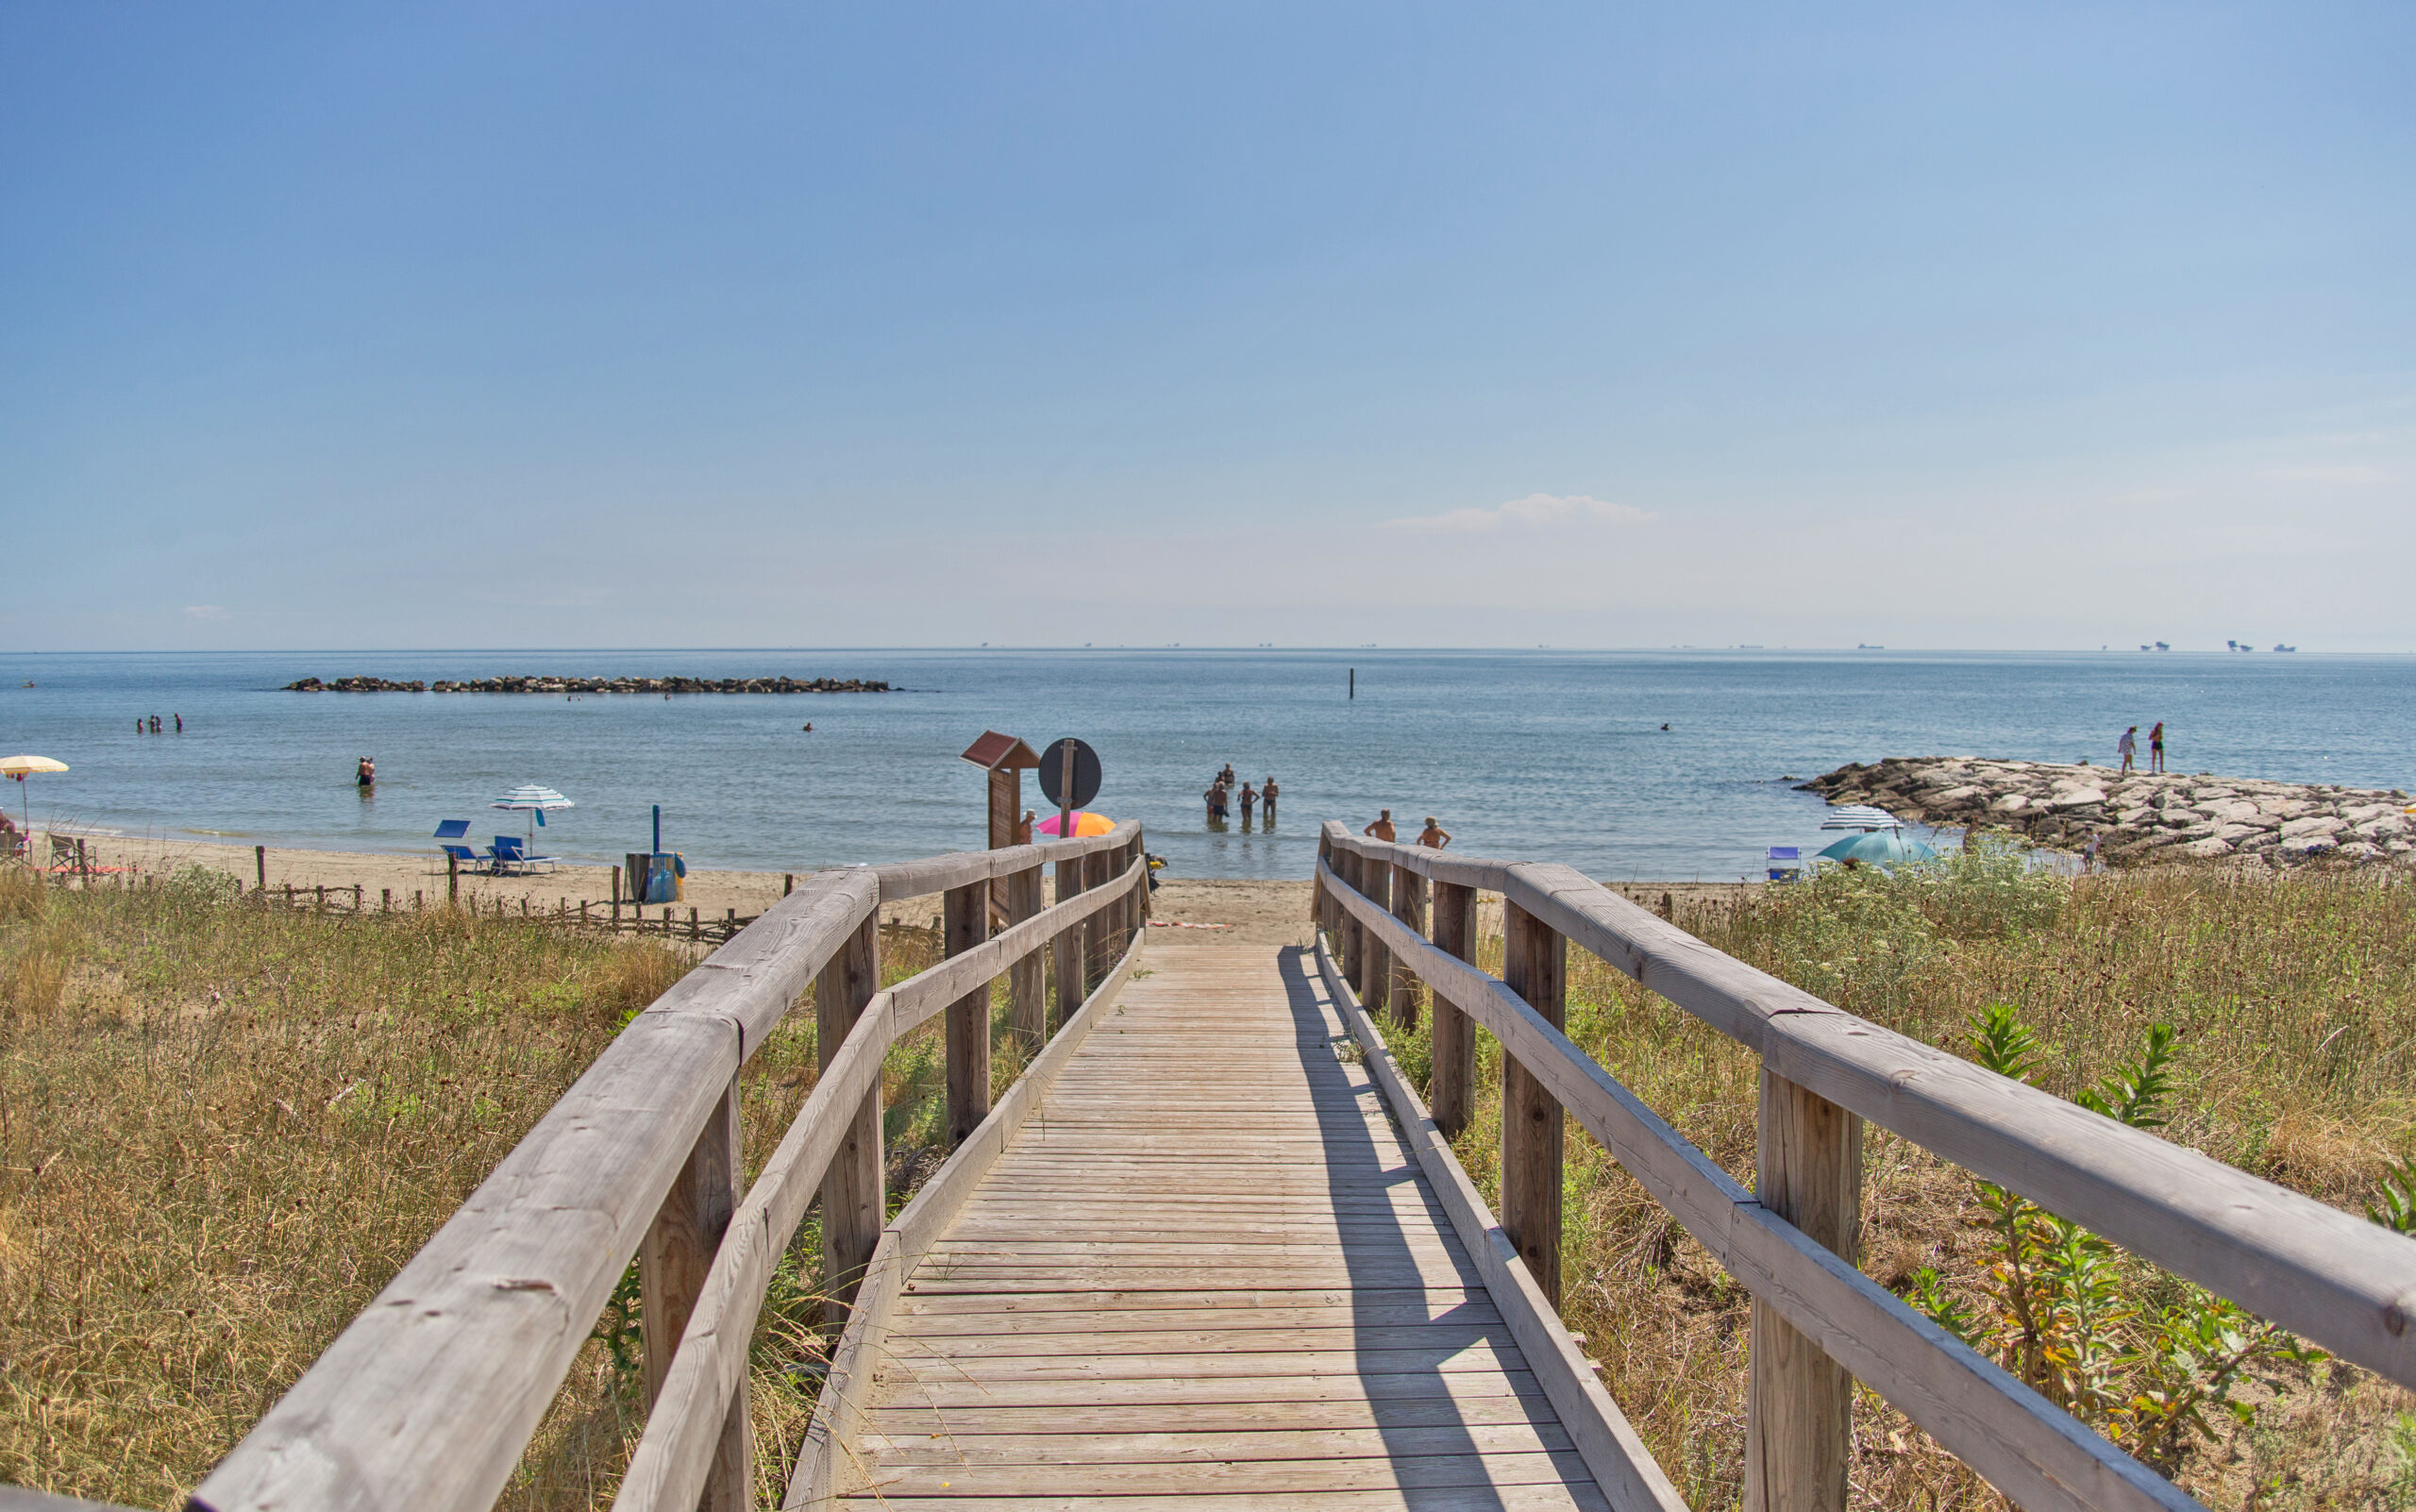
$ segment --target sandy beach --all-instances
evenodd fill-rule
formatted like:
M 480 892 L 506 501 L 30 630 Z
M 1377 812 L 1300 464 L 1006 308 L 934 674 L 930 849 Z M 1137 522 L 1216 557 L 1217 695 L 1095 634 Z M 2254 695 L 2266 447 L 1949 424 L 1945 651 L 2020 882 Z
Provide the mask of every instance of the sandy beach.
M 1153 922 L 1170 930 L 1186 925 L 1206 926 L 1216 935 L 1272 945 L 1307 944 L 1309 881 L 1188 879 L 1163 874 L 1153 903 Z M 291 885 L 299 893 L 324 886 L 333 895 L 360 888 L 364 908 L 375 911 L 389 895 L 395 909 L 437 905 L 446 897 L 447 874 L 438 856 L 269 848 L 264 873 L 272 889 Z M 464 872 L 458 880 L 462 899 L 492 910 L 499 901 L 509 908 L 526 900 L 531 913 L 577 912 L 582 902 L 601 913 L 613 896 L 613 869 L 607 866 L 566 865 L 529 876 L 491 877 Z M 105 837 L 86 841 L 94 866 L 135 867 L 139 874 L 164 875 L 194 865 L 240 879 L 247 889 L 258 882 L 259 865 L 252 848 L 193 839 Z M 690 871 L 677 916 L 683 920 L 691 907 L 704 919 L 754 916 L 780 899 L 795 873 L 696 868 Z M 1753 884 L 1622 882 L 1609 885 L 1648 909 L 1679 911 L 1744 895 Z M 931 897 L 891 904 L 883 910 L 889 923 L 935 924 L 940 900 Z

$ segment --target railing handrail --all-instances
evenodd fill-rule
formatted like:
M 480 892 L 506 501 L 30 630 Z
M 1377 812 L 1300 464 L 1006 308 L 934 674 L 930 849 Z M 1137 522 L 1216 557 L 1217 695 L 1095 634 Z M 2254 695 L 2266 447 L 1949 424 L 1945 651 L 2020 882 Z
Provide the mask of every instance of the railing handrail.
M 2193 1500 L 1975 1352 L 1770 1210 L 1654 1115 L 1508 985 L 1434 944 L 1329 864 L 1328 856 L 1378 863 L 1458 887 L 1500 893 L 1508 903 L 1764 1057 L 1765 1071 L 1884 1126 L 2393 1380 L 2416 1386 L 2416 1282 L 2403 1239 L 2356 1218 L 1871 1023 L 1732 958 L 1566 866 L 1468 858 L 1353 835 L 1333 820 L 1324 825 L 1316 882 L 1352 923 L 1451 1007 L 1477 1019 L 1751 1292 L 2025 1507 L 2191 1507 Z
M 342 1506 L 405 1509 L 485 1508 L 504 1487 L 569 1367 L 743 1066 L 881 904 L 1133 845 L 1139 829 L 1128 822 L 1100 836 L 814 873 L 636 1016 L 461 1205 L 201 1484 L 193 1504 L 202 1509 Z M 968 954 L 923 974 L 947 973 Z
M 2416 1283 L 2402 1238 L 2367 1221 L 1853 1015 L 1730 956 L 1568 866 L 1482 860 L 1350 835 L 1338 821 L 1328 821 L 1329 837 L 1342 849 L 1508 898 L 1627 976 L 1766 1058 L 1776 1073 L 2376 1372 L 2416 1389 Z
M 1047 944 L 1060 931 L 1107 907 L 1147 882 L 1148 862 L 1137 857 L 1106 887 L 1089 889 L 992 938 L 973 952 L 946 961 L 875 996 L 748 1190 L 714 1258 L 696 1308 L 692 1314 L 612 1504 L 617 1512 L 695 1507 L 705 1484 L 724 1413 L 746 1371 L 752 1333 L 775 1264 L 793 1238 L 844 1134 L 843 1121 L 878 1077 L 886 1050 L 964 995 Z

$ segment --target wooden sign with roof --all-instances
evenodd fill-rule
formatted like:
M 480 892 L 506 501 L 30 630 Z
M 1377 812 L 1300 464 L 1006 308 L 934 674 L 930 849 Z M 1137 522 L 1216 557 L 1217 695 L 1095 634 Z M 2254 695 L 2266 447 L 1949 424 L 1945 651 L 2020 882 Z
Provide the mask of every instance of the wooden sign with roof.
M 994 731 L 988 731 L 962 753 L 961 759 L 988 771 L 988 848 L 1001 848 L 1017 843 L 1016 829 L 1022 815 L 1021 771 L 1038 767 L 1039 756 L 1021 739 Z

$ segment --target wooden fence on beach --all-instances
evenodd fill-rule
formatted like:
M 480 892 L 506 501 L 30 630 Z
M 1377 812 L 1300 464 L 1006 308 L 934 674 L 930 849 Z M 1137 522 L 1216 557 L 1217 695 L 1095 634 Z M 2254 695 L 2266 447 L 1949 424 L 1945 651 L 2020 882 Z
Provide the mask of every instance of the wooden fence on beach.
M 739 1512 L 752 1498 L 747 1357 L 774 1268 L 819 1199 L 824 1285 L 840 1332 L 786 1507 L 1166 1506 L 1176 1496 L 1252 1506 L 1679 1508 L 1683 1504 L 1558 1319 L 1565 1122 L 1573 1117 L 1753 1296 L 1745 1485 L 1750 1512 L 1842 1512 L 1854 1384 L 1870 1386 L 2028 1512 L 2195 1508 L 2195 1501 L 1917 1312 L 1856 1268 L 1864 1120 L 1871 1120 L 2395 1382 L 2416 1387 L 2416 1267 L 2399 1235 L 1847 1014 L 1724 954 L 1566 866 L 1462 857 L 1322 829 L 1310 949 L 1168 941 L 1166 974 L 1136 973 L 1149 900 L 1141 832 L 1127 823 L 1102 837 L 812 874 L 643 1012 L 199 1487 L 193 1505 L 218 1512 L 348 1508 L 472 1512 L 495 1501 L 633 1255 L 644 1285 L 646 1423 L 613 1504 L 624 1512 Z M 1561 1029 L 1572 943 L 1760 1056 L 1757 1190 L 1749 1192 L 1572 1043 Z M 944 1016 L 950 1158 L 895 1216 L 884 1189 L 880 1094 L 882 1055 L 905 1034 Z M 769 1033 L 809 995 L 816 1012 L 820 1078 L 758 1177 L 742 1190 L 736 1077 Z M 1480 1028 L 1504 1050 L 1499 1217 L 1487 1211 L 1447 1142 L 1470 1118 Z M 882 903 L 941 896 L 946 959 L 880 989 Z M 1026 1069 L 991 1106 L 991 992 L 1002 976 Z M 1383 1037 L 1418 1014 L 1431 1001 L 1433 1077 L 1422 1100 Z M 1474 966 L 1481 894 L 1502 906 L 1502 975 Z M 905 1433 L 901 1389 L 957 1403 L 938 1434 Z

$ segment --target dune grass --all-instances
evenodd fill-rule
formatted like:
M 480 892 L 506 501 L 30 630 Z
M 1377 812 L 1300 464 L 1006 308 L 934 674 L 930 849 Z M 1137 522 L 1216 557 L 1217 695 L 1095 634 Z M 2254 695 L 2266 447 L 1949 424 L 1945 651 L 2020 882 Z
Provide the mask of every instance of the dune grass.
M 227 882 L 196 870 L 141 890 L 64 890 L 0 867 L 0 1481 L 147 1507 L 175 1505 L 425 1241 L 636 1012 L 687 970 L 689 958 L 663 945 L 449 912 L 352 917 L 237 904 Z M 628 1335 L 593 1340 L 579 1355 L 499 1505 L 581 1508 L 607 1503 L 643 1421 L 643 1390 Z M 818 1233 L 810 1221 L 764 1311 L 753 1393 L 768 1503 L 811 1412 L 819 1359 Z M 896 1049 L 883 1075 L 895 1202 L 938 1162 L 946 1092 L 936 1023 Z M 810 1004 L 774 1033 L 745 1072 L 743 1115 L 750 1175 L 814 1084 L 816 1050 Z M 897 981 L 939 958 L 927 931 L 883 930 L 884 981 Z M 1002 1086 L 1020 1066 L 1003 1040 L 996 1069 Z
M 2303 872 L 2269 879 L 2181 868 L 2070 880 L 2025 868 L 2016 851 L 1984 848 L 1919 873 L 1828 872 L 1810 883 L 1687 914 L 1677 921 L 1713 945 L 1857 1014 L 1967 1057 L 1970 1022 L 1988 1003 L 2010 1003 L 2046 1046 L 2040 1085 L 2070 1098 L 2138 1050 L 2154 1022 L 2177 1031 L 2180 1082 L 2168 1137 L 2356 1213 L 2378 1197 L 2388 1160 L 2416 1152 L 2416 887 L 2370 874 Z M 1695 1508 L 1734 1507 L 1741 1497 L 1748 1298 L 1581 1129 L 1569 1123 L 1565 1194 L 1564 1314 L 1605 1365 L 1604 1380 Z M 2416 1508 L 2416 1397 L 2358 1369 L 2333 1363 L 2291 1371 L 2281 1392 L 2250 1390 L 2258 1417 L 2185 1456 L 2177 1480 L 2211 1506 Z M 1757 1065 L 1749 1052 L 1580 950 L 1571 950 L 1568 1018 L 1571 1037 L 1741 1182 L 1753 1180 Z M 1971 1179 L 1917 1146 L 1872 1127 L 1866 1140 L 1864 1269 L 1901 1293 L 1926 1266 L 1953 1294 L 1975 1295 L 1986 1256 Z M 1852 1499 L 1869 1507 L 1992 1507 L 2005 1504 L 1897 1413 L 1858 1391 Z M 1500 1049 L 1481 1033 L 1478 1116 L 1454 1147 L 1490 1199 L 1498 1195 Z M 2128 1292 L 2152 1308 L 2175 1302 L 2186 1288 L 2150 1265 L 2118 1256 Z M 1422 1022 L 1395 1047 L 1409 1075 L 1423 1081 L 1431 1054 Z M 1500 970 L 1499 934 L 1484 941 L 1487 969 Z

